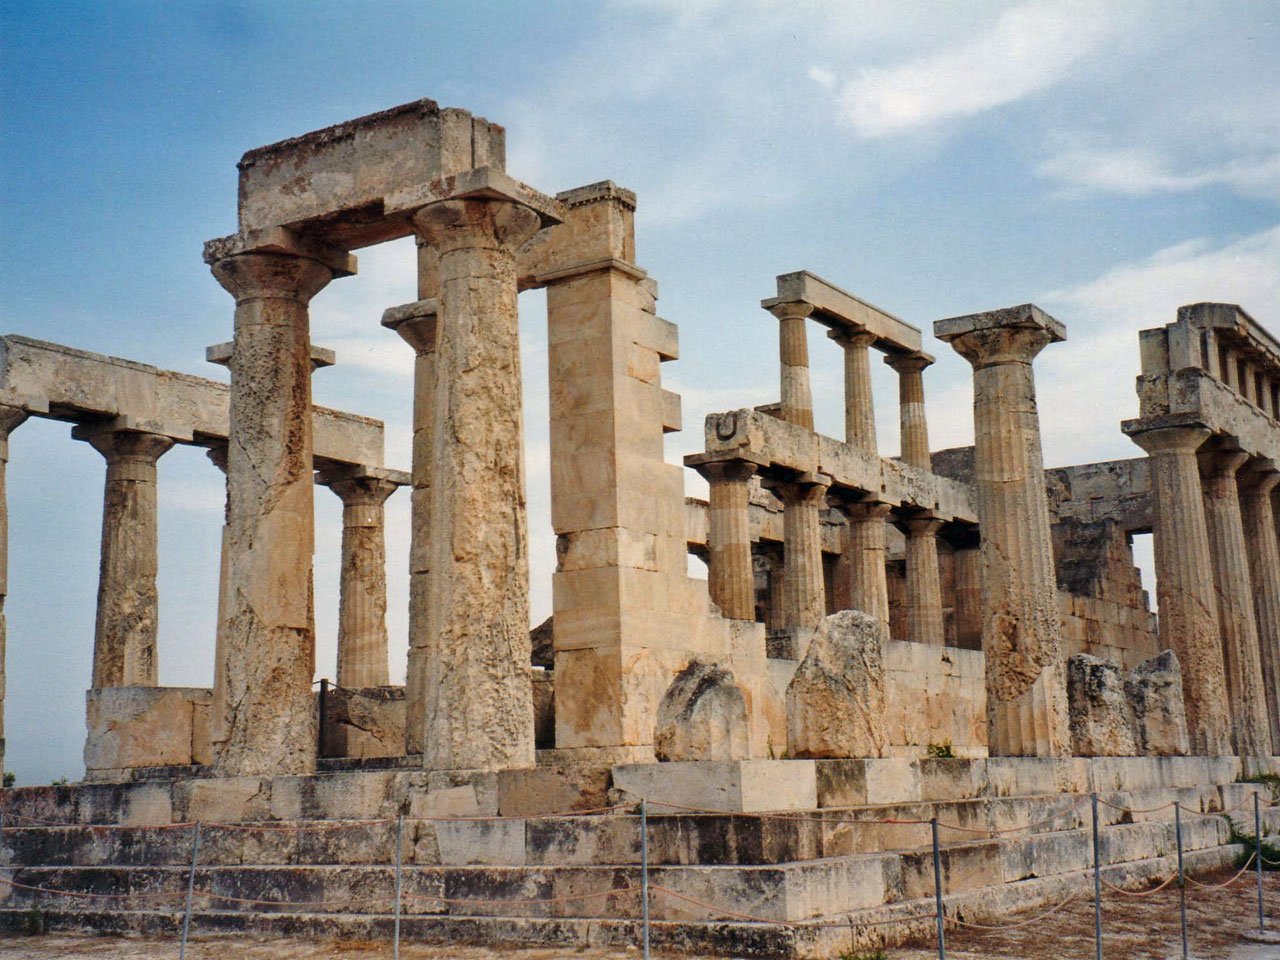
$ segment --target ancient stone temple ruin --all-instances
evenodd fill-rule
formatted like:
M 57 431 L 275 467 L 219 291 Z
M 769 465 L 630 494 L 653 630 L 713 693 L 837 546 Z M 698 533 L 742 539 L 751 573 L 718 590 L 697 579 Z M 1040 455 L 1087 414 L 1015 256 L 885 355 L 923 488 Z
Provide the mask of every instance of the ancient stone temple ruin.
M 1139 416 L 1118 426 L 1141 448 L 1133 459 L 1045 469 L 1034 370 L 1071 348 L 1066 326 L 1031 303 L 935 321 L 931 334 L 805 270 L 762 281 L 760 341 L 779 330 L 779 402 L 708 415 L 702 452 L 666 463 L 663 435 L 681 429 L 680 397 L 663 387 L 661 364 L 679 357 L 677 324 L 657 315 L 658 287 L 635 250 L 636 195 L 608 181 L 546 195 L 507 174 L 502 127 L 426 99 L 248 152 L 239 163 L 239 232 L 207 243 L 204 261 L 234 301 L 233 339 L 207 352 L 231 371 L 228 385 L 18 336 L 0 337 L 0 493 L 9 434 L 31 416 L 65 420 L 106 459 L 101 568 L 83 783 L 0 792 L 0 924 L 16 924 L 42 889 L 164 896 L 186 889 L 190 823 L 207 824 L 195 922 L 205 929 L 297 930 L 385 937 L 391 926 L 390 901 L 356 909 L 351 897 L 390 897 L 391 857 L 403 857 L 405 936 L 496 945 L 634 943 L 641 845 L 634 809 L 645 802 L 655 943 L 676 949 L 819 957 L 919 930 L 917 903 L 933 896 L 928 820 L 945 821 L 947 904 L 976 918 L 1052 900 L 1089 881 L 1088 794 L 1109 798 L 1106 876 L 1127 885 L 1170 873 L 1170 812 L 1131 816 L 1174 800 L 1207 814 L 1236 805 L 1246 776 L 1280 771 L 1280 576 L 1275 495 L 1280 473 L 1280 343 L 1236 304 L 1197 303 L 1140 336 Z M 309 341 L 309 301 L 358 269 L 352 251 L 411 235 L 417 239 L 418 301 L 369 308 L 414 354 L 412 463 L 405 473 L 385 465 L 381 422 L 311 405 L 311 373 L 335 358 Z M 201 445 L 227 478 L 214 673 L 205 689 L 159 687 L 156 654 L 156 461 L 174 444 Z M 550 391 L 551 519 L 557 539 L 551 620 L 531 633 L 517 293 L 545 289 Z M 343 527 L 337 685 L 316 695 L 312 564 L 316 483 L 342 498 Z M 389 684 L 383 503 L 402 486 L 412 500 L 407 681 Z M 929 442 L 925 371 L 948 346 L 973 365 L 975 446 L 935 451 Z M 815 432 L 807 331 L 816 322 L 844 355 L 844 436 Z M 45 909 L 54 926 L 173 930 L 174 906 L 71 904 Z M 898 375 L 901 452 L 888 457 L 876 438 L 871 363 L 877 354 Z M 1213 867 L 1236 855 L 1225 818 L 1202 817 L 1186 835 L 1188 861 Z M 1158 619 L 1132 559 L 1132 536 L 1154 532 Z M 709 482 L 708 502 L 684 497 L 685 468 Z M 707 561 L 707 581 L 689 576 L 690 553 Z M 255 912 L 227 896 L 278 903 Z

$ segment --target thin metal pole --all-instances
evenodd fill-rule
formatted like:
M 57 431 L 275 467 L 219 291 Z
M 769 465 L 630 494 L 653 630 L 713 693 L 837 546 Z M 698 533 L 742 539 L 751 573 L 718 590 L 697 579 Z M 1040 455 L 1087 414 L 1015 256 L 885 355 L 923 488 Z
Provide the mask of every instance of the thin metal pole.
M 191 863 L 189 873 L 180 947 L 180 960 L 184 960 L 193 906 L 193 900 L 194 882 L 199 852 L 201 833 L 200 823 L 196 820 L 194 827 Z
M 395 878 L 395 895 L 393 952 L 394 960 L 399 960 L 400 954 L 400 935 L 402 904 L 403 815 L 399 815 L 397 819 L 396 843 Z
M 642 798 L 640 805 L 641 859 L 642 941 L 643 956 L 644 960 L 650 960 L 650 914 L 648 837 L 647 810 L 646 801 Z
M 1096 960 L 1103 960 L 1101 898 L 1099 820 L 1098 796 L 1095 791 L 1091 796 L 1092 808 L 1092 835 L 1094 864 L 1095 926 L 1095 954 Z
M 1188 960 L 1188 949 L 1186 907 L 1186 891 L 1184 870 L 1180 804 L 1175 801 L 1175 829 L 1177 849 L 1178 880 L 1180 899 L 1180 915 L 1182 955 L 1183 960 Z
M 317 758 L 325 758 L 325 735 L 327 723 L 327 704 L 329 685 L 327 678 L 321 678 L 320 683 L 318 714 L 317 749 Z
M 946 960 L 944 920 L 943 891 L 941 869 L 938 819 L 935 817 L 930 820 L 932 839 L 932 850 L 935 884 L 936 923 L 938 952 L 939 960 Z
M 1253 796 L 1254 804 L 1255 838 L 1255 851 L 1258 913 L 1258 924 L 1259 932 L 1263 932 L 1265 923 L 1263 901 L 1263 865 L 1261 836 L 1262 838 L 1260 811 L 1260 801 L 1259 792 L 1255 791 Z

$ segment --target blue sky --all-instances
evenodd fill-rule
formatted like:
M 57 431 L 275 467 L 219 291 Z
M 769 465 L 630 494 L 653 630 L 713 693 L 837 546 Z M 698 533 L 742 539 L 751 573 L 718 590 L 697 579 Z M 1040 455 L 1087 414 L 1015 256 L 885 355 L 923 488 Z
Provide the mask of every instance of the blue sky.
M 837 3 L 693 0 L 508 3 L 487 2 L 31 3 L 0 1 L 0 200 L 0 329 L 219 378 L 223 371 L 202 363 L 204 345 L 229 339 L 232 303 L 200 261 L 201 242 L 235 230 L 236 161 L 246 149 L 423 96 L 473 111 L 508 127 L 509 172 L 549 193 L 608 177 L 638 192 L 638 261 L 661 282 L 660 313 L 681 326 L 682 359 L 663 368 L 668 386 L 684 393 L 685 431 L 668 438 L 671 458 L 699 447 L 703 415 L 777 397 L 776 322 L 757 307 L 778 273 L 807 267 L 928 330 L 936 318 L 1033 300 L 1068 324 L 1069 339 L 1038 362 L 1047 462 L 1055 464 L 1138 455 L 1116 424 L 1136 412 L 1137 330 L 1170 321 L 1177 304 L 1213 298 L 1237 302 L 1280 331 L 1280 31 L 1275 3 Z M 32 420 L 13 434 L 9 474 L 8 763 L 23 783 L 79 774 L 94 615 L 103 463 L 62 424 Z M 339 366 L 316 374 L 315 399 L 386 419 L 389 463 L 408 464 L 409 349 L 377 325 L 384 307 L 414 299 L 413 248 L 403 242 L 361 252 L 361 275 L 334 283 L 313 302 L 313 339 L 338 351 Z M 177 448 L 161 460 L 161 682 L 184 686 L 210 683 L 221 478 L 199 451 Z M 548 520 L 545 343 L 541 294 L 521 297 L 535 617 L 547 614 L 554 549 Z M 934 447 L 971 442 L 968 367 L 936 340 L 937 363 L 925 377 Z M 336 496 L 317 490 L 318 666 L 332 676 L 340 513 Z M 407 498 L 389 503 L 392 676 L 403 676 Z M 840 434 L 840 359 L 815 332 L 812 345 L 818 428 Z M 887 370 L 876 374 L 882 453 L 897 452 L 893 381 Z

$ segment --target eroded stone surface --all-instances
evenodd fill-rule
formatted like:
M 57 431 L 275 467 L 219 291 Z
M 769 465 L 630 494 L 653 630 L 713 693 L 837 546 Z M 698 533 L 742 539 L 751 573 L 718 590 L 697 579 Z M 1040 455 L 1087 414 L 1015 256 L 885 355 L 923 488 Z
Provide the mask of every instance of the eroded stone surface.
M 654 745 L 655 756 L 660 761 L 717 760 L 737 760 L 749 757 L 748 724 L 746 703 L 732 673 L 720 666 L 695 661 L 678 674 L 658 706 Z
M 1067 676 L 1072 745 L 1072 752 L 1078 756 L 1132 756 L 1138 753 L 1133 730 L 1134 725 L 1131 709 L 1125 691 L 1125 679 L 1117 663 L 1084 654 L 1078 654 L 1069 658 L 1067 665 Z
M 796 758 L 859 758 L 880 756 L 886 742 L 884 645 L 888 638 L 884 623 L 860 611 L 843 611 L 825 619 L 810 642 L 808 652 L 787 688 L 787 755 Z
M 1136 745 L 1140 754 L 1151 756 L 1179 756 L 1191 752 L 1182 694 L 1185 687 L 1178 658 L 1173 651 L 1167 650 L 1135 667 L 1125 682 L 1125 692 L 1133 712 Z

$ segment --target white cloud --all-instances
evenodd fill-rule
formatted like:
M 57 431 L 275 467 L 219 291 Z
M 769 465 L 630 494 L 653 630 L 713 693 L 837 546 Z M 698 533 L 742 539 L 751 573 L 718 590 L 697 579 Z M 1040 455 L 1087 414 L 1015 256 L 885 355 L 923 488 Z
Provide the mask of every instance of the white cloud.
M 1099 3 L 1036 3 L 1030 3 L 1005 11 L 988 32 L 966 43 L 889 67 L 873 69 L 845 84 L 839 95 L 842 118 L 864 137 L 873 138 L 893 135 L 949 119 L 971 116 L 1027 97 L 1062 79 L 1076 62 L 1110 38 L 1120 23 L 1113 8 Z
M 1182 172 L 1169 171 L 1166 161 L 1149 148 L 1072 147 L 1056 153 L 1040 165 L 1038 172 L 1043 176 L 1072 186 L 1100 192 L 1133 195 L 1183 192 L 1220 185 L 1245 193 L 1280 197 L 1280 151 L 1247 156 Z
M 826 90 L 833 90 L 837 81 L 836 75 L 831 70 L 818 66 L 811 66 L 808 72 L 808 77 Z

